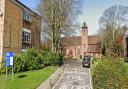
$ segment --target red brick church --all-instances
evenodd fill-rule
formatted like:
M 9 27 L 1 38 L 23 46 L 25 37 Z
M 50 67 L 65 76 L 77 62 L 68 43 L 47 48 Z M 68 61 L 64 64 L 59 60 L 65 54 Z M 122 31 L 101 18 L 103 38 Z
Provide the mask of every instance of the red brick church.
M 89 55 L 94 57 L 97 58 L 101 58 L 102 52 L 101 45 L 101 41 L 100 36 L 96 35 L 93 35 L 89 36 L 88 33 L 88 28 L 86 22 L 84 22 L 82 26 L 81 32 L 81 36 L 64 37 L 61 38 L 61 42 L 63 49 L 62 47 L 62 51 L 64 54 L 66 56 L 79 59 L 81 57 L 86 56 L 84 55 Z

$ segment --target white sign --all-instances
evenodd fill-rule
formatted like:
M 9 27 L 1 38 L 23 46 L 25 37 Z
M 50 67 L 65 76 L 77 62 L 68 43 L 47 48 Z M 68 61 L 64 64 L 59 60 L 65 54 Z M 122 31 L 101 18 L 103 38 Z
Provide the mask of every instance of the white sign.
M 15 57 L 10 57 L 10 66 L 13 66 L 13 58 Z

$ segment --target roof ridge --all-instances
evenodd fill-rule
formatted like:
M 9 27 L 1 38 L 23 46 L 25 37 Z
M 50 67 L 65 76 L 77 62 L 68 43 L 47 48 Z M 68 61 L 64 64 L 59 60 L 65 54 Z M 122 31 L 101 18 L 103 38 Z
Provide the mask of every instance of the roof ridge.
M 38 15 L 40 18 L 41 16 L 33 10 L 31 9 L 20 1 L 21 0 L 11 0 L 15 2 L 16 2 L 16 3 L 21 5 L 23 7 L 27 9 L 36 15 Z

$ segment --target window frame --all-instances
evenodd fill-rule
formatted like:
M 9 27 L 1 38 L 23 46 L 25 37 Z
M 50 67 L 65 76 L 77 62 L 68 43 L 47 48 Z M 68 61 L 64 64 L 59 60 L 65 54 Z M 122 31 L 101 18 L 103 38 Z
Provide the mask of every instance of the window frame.
M 31 43 L 31 30 L 29 30 L 25 28 L 23 28 L 22 35 L 22 42 L 25 43 Z M 25 40 L 24 41 L 24 39 L 25 39 Z

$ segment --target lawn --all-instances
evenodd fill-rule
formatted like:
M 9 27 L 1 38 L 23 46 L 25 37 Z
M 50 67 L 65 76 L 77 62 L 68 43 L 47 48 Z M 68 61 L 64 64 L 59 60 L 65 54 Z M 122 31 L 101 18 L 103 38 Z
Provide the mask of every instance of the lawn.
M 58 67 L 52 66 L 54 67 L 47 67 L 40 70 L 32 71 L 25 72 L 19 73 L 14 74 L 14 78 L 13 82 L 11 79 L 11 75 L 9 75 L 7 80 L 5 80 L 5 75 L 0 75 L 0 89 L 34 89 L 38 86 L 44 81 L 53 73 L 54 73 L 57 68 Z

